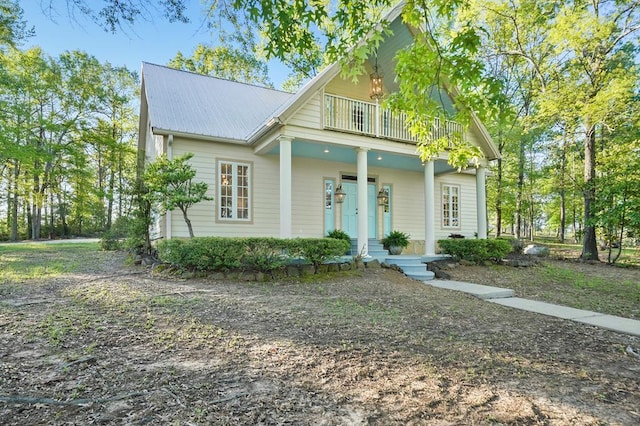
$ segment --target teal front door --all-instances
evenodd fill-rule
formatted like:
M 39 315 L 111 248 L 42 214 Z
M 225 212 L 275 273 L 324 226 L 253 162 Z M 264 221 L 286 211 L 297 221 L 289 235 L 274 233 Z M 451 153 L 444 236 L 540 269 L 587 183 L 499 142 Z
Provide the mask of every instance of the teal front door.
M 357 183 L 353 182 L 342 182 L 342 188 L 346 195 L 342 207 L 342 230 L 348 234 L 352 238 L 357 238 L 357 234 L 358 224 L 357 220 L 358 216 L 357 199 Z M 376 197 L 377 193 L 375 184 L 369 184 L 367 189 L 368 209 L 368 238 L 376 238 L 376 228 L 377 218 Z

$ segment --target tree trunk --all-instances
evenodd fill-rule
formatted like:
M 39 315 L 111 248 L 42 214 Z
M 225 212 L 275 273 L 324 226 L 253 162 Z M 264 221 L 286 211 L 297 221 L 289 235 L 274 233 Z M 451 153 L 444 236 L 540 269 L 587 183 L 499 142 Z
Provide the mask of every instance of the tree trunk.
M 57 193 L 58 204 L 58 208 L 63 232 L 63 236 L 68 236 L 69 234 L 68 225 L 66 221 L 66 206 L 61 194 L 62 190 Z
M 565 188 L 566 172 L 566 146 L 563 138 L 563 143 L 561 153 L 560 188 L 560 233 L 559 238 L 561 243 L 565 243 L 566 219 L 566 192 Z
M 496 201 L 495 207 L 496 211 L 496 237 L 501 237 L 502 217 L 502 205 L 503 187 L 502 176 L 503 172 L 502 167 L 503 169 L 502 159 L 497 159 L 497 178 Z
M 112 226 L 112 221 L 113 209 L 114 199 L 115 175 L 115 171 L 112 167 L 109 178 L 109 188 L 107 197 L 108 201 L 107 205 L 106 230 L 110 230 Z
M 121 218 L 123 215 L 123 195 L 124 191 L 123 186 L 124 188 L 123 179 L 123 152 L 124 148 L 122 146 L 118 151 L 118 216 L 116 217 Z
M 41 229 L 42 209 L 35 202 L 32 207 L 31 230 L 31 239 L 36 240 L 40 238 Z
M 29 201 L 30 200 L 25 199 L 26 212 L 27 230 L 27 239 L 32 239 L 32 224 L 31 205 Z
M 54 192 L 52 187 L 51 189 L 49 199 L 50 199 L 49 204 L 50 215 L 49 220 L 49 239 L 53 239 L 55 235 L 55 225 L 54 204 Z
M 525 158 L 525 141 L 521 139 L 520 143 L 518 169 L 517 191 L 516 198 L 516 238 L 520 239 L 522 235 L 523 215 L 522 209 L 523 199 L 524 176 Z
M 102 148 L 99 145 L 96 150 L 97 152 L 97 177 L 98 191 L 101 208 L 102 215 L 104 215 L 104 199 L 105 195 L 104 186 L 104 172 Z M 105 228 L 104 217 L 99 219 L 99 227 L 103 229 Z
M 11 241 L 16 242 L 18 239 L 18 199 L 19 201 L 18 192 L 18 183 L 20 172 L 20 166 L 17 160 L 14 169 L 14 173 L 12 185 L 12 192 L 11 196 L 12 198 L 10 211 L 9 213 L 11 217 Z
M 151 212 L 151 203 L 145 199 L 144 195 L 146 190 L 144 184 L 143 176 L 144 172 L 146 151 L 143 149 L 137 151 L 136 165 L 135 194 L 139 211 L 139 219 L 144 222 L 144 241 L 145 239 L 143 250 L 146 253 L 151 253 L 152 248 L 151 243 L 150 232 L 149 232 Z
M 627 196 L 628 195 L 627 188 L 623 191 L 623 195 L 622 204 L 623 208 L 621 213 L 620 224 L 620 228 L 619 237 L 616 233 L 619 244 L 618 245 L 616 254 L 612 257 L 611 251 L 609 254 L 608 263 L 613 264 L 618 260 L 621 255 L 623 243 L 624 232 L 625 228 L 627 201 L 628 201 Z
M 579 234 L 578 229 L 579 231 L 579 225 L 578 225 L 576 208 L 575 201 L 574 197 L 572 197 L 572 217 L 574 236 L 574 240 L 577 245 L 579 241 L 577 237 Z
M 183 214 L 183 217 L 187 225 L 190 237 L 190 238 L 194 238 L 194 235 L 191 222 L 187 215 L 187 211 L 183 209 L 181 209 Z
M 591 210 L 595 201 L 596 191 L 596 176 L 595 172 L 596 168 L 596 139 L 595 126 L 588 123 L 585 127 L 587 129 L 585 141 L 584 156 L 584 232 L 582 253 L 580 257 L 583 260 L 599 260 L 595 225 L 594 226 L 595 213 Z

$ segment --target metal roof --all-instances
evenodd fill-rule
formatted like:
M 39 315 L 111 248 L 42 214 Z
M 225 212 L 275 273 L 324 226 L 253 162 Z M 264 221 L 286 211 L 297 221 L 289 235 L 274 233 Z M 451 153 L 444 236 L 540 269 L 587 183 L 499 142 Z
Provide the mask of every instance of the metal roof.
M 258 127 L 264 124 L 277 110 L 291 98 L 292 94 L 276 90 L 188 72 L 148 63 L 143 63 L 142 72 L 150 120 L 152 127 L 159 130 L 222 139 L 246 141 L 251 133 Z

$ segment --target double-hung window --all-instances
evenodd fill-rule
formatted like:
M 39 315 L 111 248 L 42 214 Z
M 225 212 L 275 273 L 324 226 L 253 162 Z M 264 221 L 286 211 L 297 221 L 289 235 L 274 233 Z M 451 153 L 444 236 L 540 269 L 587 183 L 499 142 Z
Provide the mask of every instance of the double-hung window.
M 251 171 L 250 164 L 230 161 L 218 161 L 218 220 L 226 220 L 251 221 Z
M 442 226 L 445 228 L 456 228 L 460 226 L 460 187 L 457 185 L 442 184 Z

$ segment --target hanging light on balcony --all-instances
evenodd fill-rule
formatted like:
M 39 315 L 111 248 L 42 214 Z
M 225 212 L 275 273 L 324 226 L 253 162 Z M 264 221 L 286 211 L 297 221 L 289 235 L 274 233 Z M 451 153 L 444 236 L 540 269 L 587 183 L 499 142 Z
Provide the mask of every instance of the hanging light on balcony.
M 343 203 L 345 198 L 346 194 L 343 190 L 341 184 L 335 189 L 334 195 L 336 203 Z
M 371 99 L 380 100 L 383 96 L 383 76 L 378 72 L 377 51 L 375 60 L 374 71 L 370 76 L 370 95 Z

